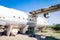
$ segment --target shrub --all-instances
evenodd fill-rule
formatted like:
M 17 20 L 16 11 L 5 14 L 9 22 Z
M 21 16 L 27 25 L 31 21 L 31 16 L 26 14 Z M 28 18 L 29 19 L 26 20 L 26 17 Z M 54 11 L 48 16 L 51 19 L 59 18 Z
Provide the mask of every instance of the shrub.
M 52 29 L 56 30 L 60 30 L 60 24 L 55 24 L 57 25 L 52 26 Z
M 42 31 L 46 33 L 49 31 L 47 30 Z

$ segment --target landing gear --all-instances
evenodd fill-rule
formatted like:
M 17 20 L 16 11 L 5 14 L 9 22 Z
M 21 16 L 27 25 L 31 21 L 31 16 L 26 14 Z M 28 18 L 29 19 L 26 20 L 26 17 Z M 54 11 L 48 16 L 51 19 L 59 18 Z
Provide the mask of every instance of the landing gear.
M 29 27 L 27 33 L 29 36 L 30 37 L 35 37 L 36 36 L 35 33 L 35 27 Z

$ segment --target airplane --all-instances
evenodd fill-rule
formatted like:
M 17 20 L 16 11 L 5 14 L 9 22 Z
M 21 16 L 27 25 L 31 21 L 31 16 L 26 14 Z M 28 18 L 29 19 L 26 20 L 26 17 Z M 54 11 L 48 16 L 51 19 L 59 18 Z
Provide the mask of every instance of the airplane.
M 23 30 L 24 32 L 25 30 L 22 29 L 26 28 L 27 26 L 32 25 L 30 24 L 28 25 L 28 21 L 30 23 L 32 22 L 31 19 L 28 17 L 29 16 L 28 13 L 19 10 L 16 10 L 16 9 L 10 8 L 0 5 L 0 25 L 2 25 L 6 27 L 7 33 L 5 34 L 10 35 L 11 32 L 13 35 L 16 35 L 18 31 L 20 30 L 20 31 Z M 41 27 L 49 25 L 49 23 L 46 20 L 40 17 L 37 18 L 36 27 L 40 28 Z M 13 26 L 14 26 L 14 27 Z M 13 27 L 13 28 L 12 28 Z M 21 29 L 21 30 L 20 30 Z

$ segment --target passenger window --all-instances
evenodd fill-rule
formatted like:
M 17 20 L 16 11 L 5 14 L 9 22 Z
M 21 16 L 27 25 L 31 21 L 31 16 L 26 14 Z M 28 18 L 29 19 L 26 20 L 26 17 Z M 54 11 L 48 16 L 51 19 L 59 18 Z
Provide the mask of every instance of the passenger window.
M 23 19 L 24 19 L 24 18 L 23 17 Z
M 26 19 L 30 21 L 32 20 L 30 19 Z
M 4 17 L 3 17 L 4 19 L 6 18 Z
M 14 18 L 16 17 L 14 16 L 13 16 Z
M 44 23 L 46 23 L 45 21 Z
M 18 17 L 19 19 L 21 18 L 19 17 Z
M 1 18 L 1 17 L 0 16 L 0 18 Z

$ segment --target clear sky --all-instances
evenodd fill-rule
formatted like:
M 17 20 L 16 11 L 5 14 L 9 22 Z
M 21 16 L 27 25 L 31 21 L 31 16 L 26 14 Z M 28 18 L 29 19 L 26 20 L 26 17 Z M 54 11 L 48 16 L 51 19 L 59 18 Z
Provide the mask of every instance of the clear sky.
M 7 6 L 5 7 L 13 8 L 19 10 L 21 10 L 25 12 L 29 12 L 35 10 L 41 9 L 42 8 L 46 8 L 53 5 L 58 4 L 60 4 L 60 0 L 0 0 L 0 5 Z M 60 11 L 56 11 L 58 12 L 53 12 L 49 14 L 51 15 L 49 19 L 46 20 L 51 24 L 55 23 L 53 24 L 55 24 L 59 23 L 60 25 Z M 43 17 L 44 18 L 42 14 L 41 17 Z

